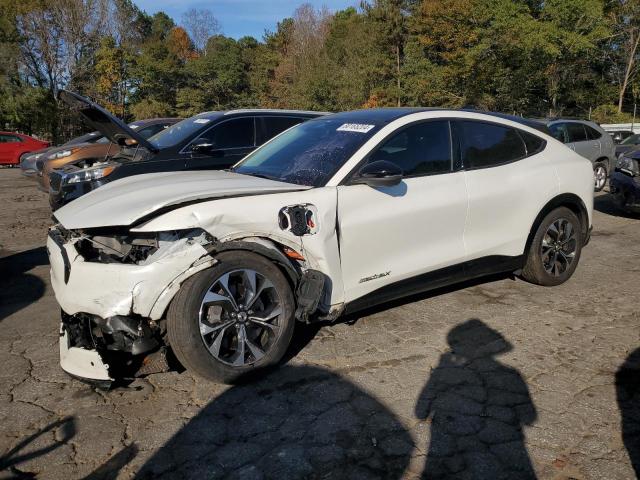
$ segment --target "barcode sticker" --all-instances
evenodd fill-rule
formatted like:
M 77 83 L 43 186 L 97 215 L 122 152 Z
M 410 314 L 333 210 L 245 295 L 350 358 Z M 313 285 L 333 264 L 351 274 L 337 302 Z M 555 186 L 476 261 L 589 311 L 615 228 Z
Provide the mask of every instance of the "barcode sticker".
M 374 125 L 363 124 L 351 123 L 346 123 L 337 128 L 337 131 L 344 131 L 362 133 L 367 133 L 376 126 Z

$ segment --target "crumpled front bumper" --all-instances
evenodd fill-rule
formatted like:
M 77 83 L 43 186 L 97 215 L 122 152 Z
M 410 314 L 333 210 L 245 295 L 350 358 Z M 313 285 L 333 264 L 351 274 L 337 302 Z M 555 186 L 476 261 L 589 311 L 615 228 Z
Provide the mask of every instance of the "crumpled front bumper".
M 175 251 L 151 263 L 143 265 L 131 264 L 87 262 L 77 251 L 72 242 L 65 242 L 56 231 L 52 230 L 49 235 L 47 246 L 51 268 L 51 282 L 57 300 L 63 311 L 68 314 L 87 313 L 107 318 L 118 315 L 128 315 L 135 314 L 155 320 L 161 318 L 166 308 L 184 280 L 193 274 L 213 264 L 213 260 L 202 245 L 195 243 Z
M 97 350 L 93 349 L 88 349 L 71 346 L 68 332 L 61 325 L 59 345 L 60 355 L 60 364 L 62 369 L 69 374 L 80 379 L 109 383 L 114 380 L 109 373 L 109 365 L 105 363 Z
M 161 319 L 166 308 L 184 280 L 195 273 L 212 265 L 215 261 L 201 244 L 183 239 L 178 240 L 163 251 L 158 250 L 157 256 L 147 264 L 102 263 L 86 261 L 78 252 L 73 240 L 65 240 L 61 232 L 54 228 L 50 231 L 47 246 L 51 268 L 51 282 L 58 302 L 63 312 L 63 320 L 60 331 L 60 363 L 64 371 L 77 378 L 94 383 L 109 385 L 122 371 L 121 360 L 139 359 L 158 347 L 160 343 L 150 339 L 157 338 L 157 334 L 150 332 L 151 320 Z M 84 327 L 80 333 L 77 327 L 80 323 Z

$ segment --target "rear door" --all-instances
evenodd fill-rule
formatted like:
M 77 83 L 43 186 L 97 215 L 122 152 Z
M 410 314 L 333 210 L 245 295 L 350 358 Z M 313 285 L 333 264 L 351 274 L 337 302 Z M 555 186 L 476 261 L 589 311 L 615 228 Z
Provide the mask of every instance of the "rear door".
M 460 144 L 461 156 L 469 199 L 469 207 L 464 236 L 464 242 L 468 252 L 468 260 L 490 257 L 494 267 L 501 261 L 510 262 L 512 258 L 522 255 L 531 226 L 540 209 L 557 191 L 558 187 L 554 172 L 548 159 L 539 154 L 547 142 L 535 135 L 506 125 L 474 120 L 458 120 L 455 131 Z
M 233 118 L 219 122 L 200 135 L 194 142 L 204 139 L 213 145 L 211 152 L 205 153 L 190 152 L 190 145 L 185 147 L 184 151 L 189 151 L 186 161 L 186 168 L 190 170 L 223 169 L 232 166 L 249 153 L 255 149 L 255 132 L 254 117 L 248 115 L 247 117 Z
M 589 140 L 585 127 L 582 123 L 574 122 L 566 122 L 569 141 L 573 148 L 577 153 L 593 162 L 599 158 L 600 154 L 600 141 Z

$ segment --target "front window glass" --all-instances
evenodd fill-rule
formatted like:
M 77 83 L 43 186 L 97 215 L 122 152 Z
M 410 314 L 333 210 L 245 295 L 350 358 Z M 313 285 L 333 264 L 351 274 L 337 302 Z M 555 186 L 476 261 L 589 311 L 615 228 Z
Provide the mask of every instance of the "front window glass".
M 388 140 L 369 158 L 369 163 L 381 160 L 390 161 L 402 169 L 404 177 L 408 177 L 449 172 L 451 171 L 451 153 L 449 121 L 432 121 L 420 123 L 410 126 Z
M 254 123 L 252 117 L 245 117 L 222 122 L 196 138 L 201 139 L 205 139 L 212 144 L 214 149 L 226 149 L 248 147 L 254 147 Z
M 173 147 L 186 140 L 199 131 L 211 125 L 212 119 L 204 116 L 194 116 L 174 124 L 149 138 L 149 142 L 158 149 Z
M 285 132 L 248 156 L 232 170 L 238 173 L 258 176 L 285 182 L 316 187 L 323 186 L 345 163 L 359 148 L 379 130 L 379 126 L 347 123 L 341 119 L 322 118 L 303 123 Z

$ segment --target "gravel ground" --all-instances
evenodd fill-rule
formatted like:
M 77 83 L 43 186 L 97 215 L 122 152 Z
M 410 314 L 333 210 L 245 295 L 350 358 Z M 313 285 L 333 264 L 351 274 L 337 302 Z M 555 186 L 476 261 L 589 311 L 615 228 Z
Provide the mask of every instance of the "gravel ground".
M 58 308 L 50 287 L 44 241 L 50 216 L 45 196 L 16 170 L 0 171 L 0 439 L 0 478 L 68 479 L 73 478 L 322 478 L 601 479 L 634 479 L 633 462 L 640 466 L 640 393 L 636 392 L 640 362 L 640 316 L 637 297 L 640 263 L 640 219 L 620 216 L 612 210 L 607 193 L 597 196 L 593 237 L 572 280 L 556 288 L 537 287 L 518 280 L 493 278 L 388 305 L 346 323 L 298 330 L 288 364 L 258 382 L 231 387 L 208 383 L 185 373 L 158 374 L 109 392 L 98 391 L 65 375 L 59 368 L 57 346 Z

